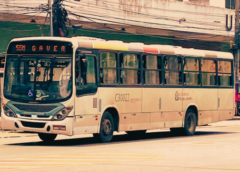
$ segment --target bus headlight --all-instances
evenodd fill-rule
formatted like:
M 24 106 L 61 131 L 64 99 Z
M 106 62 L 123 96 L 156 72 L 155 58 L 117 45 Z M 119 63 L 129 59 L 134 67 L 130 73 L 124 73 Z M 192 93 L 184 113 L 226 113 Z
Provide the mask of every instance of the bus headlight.
M 66 117 L 71 111 L 73 107 L 74 106 L 68 106 L 70 107 L 66 107 L 62 109 L 56 113 L 54 115 L 52 119 L 53 120 L 59 120 L 57 121 L 65 119 Z
M 17 116 L 14 111 L 10 109 L 7 105 L 3 104 L 2 103 L 4 114 L 9 117 L 13 117 L 17 118 Z

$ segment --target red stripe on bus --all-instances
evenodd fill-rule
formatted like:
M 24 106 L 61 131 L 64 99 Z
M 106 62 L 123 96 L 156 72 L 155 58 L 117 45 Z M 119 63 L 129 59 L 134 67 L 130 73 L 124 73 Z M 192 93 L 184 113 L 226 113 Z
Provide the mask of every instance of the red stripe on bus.
M 143 47 L 143 51 L 145 52 L 152 53 L 158 53 L 158 49 L 156 48 Z

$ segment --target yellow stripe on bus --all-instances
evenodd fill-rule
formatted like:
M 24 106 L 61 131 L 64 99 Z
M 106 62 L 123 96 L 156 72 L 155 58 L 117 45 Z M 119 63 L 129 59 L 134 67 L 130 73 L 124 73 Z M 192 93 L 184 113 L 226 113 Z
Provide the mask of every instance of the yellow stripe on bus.
M 124 46 L 116 45 L 104 44 L 94 43 L 93 46 L 93 48 L 98 49 L 102 49 L 115 50 L 124 51 L 128 51 L 128 47 Z

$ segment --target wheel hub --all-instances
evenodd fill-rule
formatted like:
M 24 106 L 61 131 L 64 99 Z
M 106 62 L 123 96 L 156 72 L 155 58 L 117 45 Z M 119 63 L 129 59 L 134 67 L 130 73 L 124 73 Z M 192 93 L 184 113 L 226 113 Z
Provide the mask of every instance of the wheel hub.
M 104 134 L 105 135 L 109 135 L 111 133 L 112 129 L 112 125 L 110 120 L 108 119 L 104 119 L 104 121 L 102 123 L 102 127 Z

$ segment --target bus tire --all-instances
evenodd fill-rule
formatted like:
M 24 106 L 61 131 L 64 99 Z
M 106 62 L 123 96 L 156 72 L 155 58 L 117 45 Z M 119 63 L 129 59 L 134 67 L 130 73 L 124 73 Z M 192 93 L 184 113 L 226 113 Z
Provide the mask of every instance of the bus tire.
M 186 114 L 185 117 L 184 127 L 182 128 L 170 128 L 170 130 L 172 134 L 172 135 L 177 136 L 181 136 L 185 135 L 190 136 L 194 135 L 196 127 L 196 123 L 197 123 L 196 119 L 196 115 L 194 111 L 191 109 L 189 109 Z
M 101 141 L 101 142 L 106 143 L 111 141 L 113 136 L 114 128 L 114 121 L 112 116 L 110 112 L 106 111 L 103 114 L 100 125 L 100 129 L 99 134 L 93 134 L 94 138 Z
M 184 131 L 184 135 L 190 136 L 194 135 L 196 128 L 196 122 L 197 124 L 196 116 L 195 112 L 191 109 L 189 109 L 186 114 L 185 116 Z
M 127 135 L 132 138 L 140 138 L 144 136 L 146 132 L 146 130 L 140 130 L 136 131 L 126 131 Z
M 53 142 L 57 136 L 57 134 L 53 134 L 43 133 L 38 133 L 39 138 L 44 142 Z

